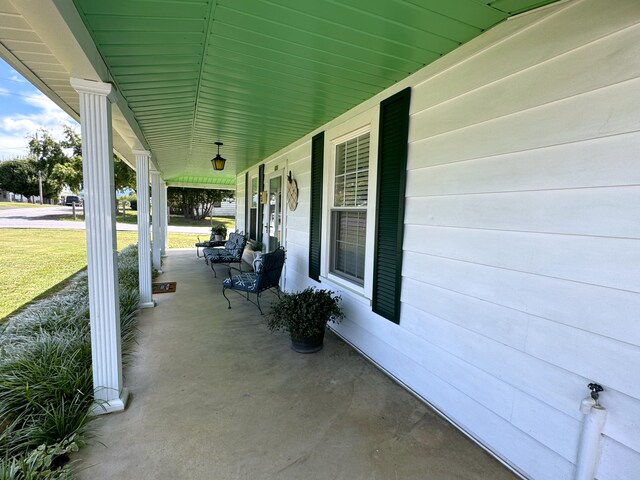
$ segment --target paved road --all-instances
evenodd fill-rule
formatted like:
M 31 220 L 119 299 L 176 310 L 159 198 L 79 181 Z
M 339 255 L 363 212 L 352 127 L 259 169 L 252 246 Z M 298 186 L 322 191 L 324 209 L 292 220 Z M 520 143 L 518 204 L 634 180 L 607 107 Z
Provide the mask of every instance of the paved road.
M 54 218 L 63 215 L 70 215 L 72 211 L 72 207 L 60 206 L 45 206 L 41 207 L 22 208 L 18 207 L 0 208 L 0 228 L 28 228 L 51 229 L 68 229 L 81 230 L 85 229 L 85 222 L 61 220 Z M 200 227 L 178 226 L 168 225 L 169 232 L 174 232 L 200 234 L 209 234 L 209 227 Z M 138 226 L 134 224 L 116 223 L 116 230 L 136 231 Z M 81 209 L 77 209 L 77 213 L 81 213 Z

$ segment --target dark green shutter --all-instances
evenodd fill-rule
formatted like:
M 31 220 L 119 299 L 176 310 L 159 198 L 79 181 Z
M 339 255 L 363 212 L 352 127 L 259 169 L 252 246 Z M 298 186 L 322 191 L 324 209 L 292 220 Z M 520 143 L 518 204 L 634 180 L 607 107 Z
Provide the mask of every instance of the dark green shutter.
M 321 255 L 321 224 L 323 181 L 324 138 L 324 131 L 312 137 L 311 156 L 311 171 L 310 226 L 309 251 L 309 277 L 319 282 Z
M 372 308 L 374 312 L 395 323 L 399 323 L 400 315 L 400 305 L 404 214 L 410 97 L 412 91 L 408 88 L 381 102 L 380 113 L 377 186 L 378 196 L 377 200 L 374 263 L 374 274 Z
M 265 168 L 264 164 L 259 165 L 258 178 L 258 202 L 257 215 L 258 217 L 257 222 L 256 241 L 263 241 L 263 209 L 264 207 L 262 203 L 262 193 L 264 190 L 264 172 Z
M 248 239 L 250 222 L 249 217 L 249 205 L 250 200 L 249 183 L 249 177 L 248 172 L 245 175 L 245 219 L 244 232 Z

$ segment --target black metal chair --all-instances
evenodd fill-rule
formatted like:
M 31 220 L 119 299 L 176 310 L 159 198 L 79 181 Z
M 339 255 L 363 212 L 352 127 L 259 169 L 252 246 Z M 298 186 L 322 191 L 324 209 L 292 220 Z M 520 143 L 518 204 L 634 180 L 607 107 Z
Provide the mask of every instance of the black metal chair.
M 200 248 L 205 248 L 222 247 L 227 241 L 223 241 L 215 240 L 216 235 L 212 232 L 209 240 L 205 241 L 201 241 L 200 236 L 197 236 L 199 242 L 195 243 L 197 256 L 199 259 L 200 255 Z
M 275 293 L 279 298 L 279 283 L 285 260 L 285 250 L 281 247 L 274 251 L 263 255 L 254 261 L 254 272 L 241 273 L 238 275 L 231 275 L 231 270 L 229 270 L 229 277 L 223 281 L 223 295 L 228 303 L 228 308 L 231 309 L 231 304 L 229 299 L 226 295 L 226 290 L 234 290 L 241 294 L 243 291 L 246 295 L 246 299 L 257 306 L 261 314 L 263 314 L 260 304 L 260 299 L 262 292 L 271 289 L 275 289 Z M 248 297 L 251 293 L 256 294 L 256 301 L 254 302 Z
M 205 248 L 203 251 L 203 255 L 206 263 L 210 266 L 214 273 L 217 278 L 217 274 L 214 265 L 220 263 L 230 266 L 231 263 L 239 263 L 238 271 L 242 272 L 242 255 L 247 241 L 245 235 L 233 232 L 229 236 L 229 240 L 220 248 Z

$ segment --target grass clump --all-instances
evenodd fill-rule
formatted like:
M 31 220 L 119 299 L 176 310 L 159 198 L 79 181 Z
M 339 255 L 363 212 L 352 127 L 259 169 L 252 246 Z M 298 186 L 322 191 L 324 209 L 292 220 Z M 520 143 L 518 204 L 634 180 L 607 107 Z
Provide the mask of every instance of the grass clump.
M 93 402 L 93 388 L 87 275 L 83 271 L 66 288 L 54 296 L 32 304 L 0 327 L 0 452 L 4 452 L 4 458 L 0 458 L 0 479 L 71 479 L 70 469 L 65 464 L 69 453 L 82 447 L 85 442 L 90 409 Z M 124 249 L 118 257 L 120 315 L 123 357 L 127 359 L 135 340 L 136 320 L 139 299 L 137 249 L 133 246 Z

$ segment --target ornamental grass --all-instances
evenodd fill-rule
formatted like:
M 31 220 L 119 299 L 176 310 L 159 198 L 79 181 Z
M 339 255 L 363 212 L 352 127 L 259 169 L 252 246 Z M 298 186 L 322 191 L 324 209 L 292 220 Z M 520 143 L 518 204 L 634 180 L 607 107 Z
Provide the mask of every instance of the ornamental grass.
M 45 479 L 56 480 L 73 478 L 67 462 L 69 453 L 76 451 L 85 444 L 88 434 L 89 411 L 93 403 L 93 391 L 90 336 L 88 283 L 86 273 L 80 273 L 65 289 L 51 297 L 32 304 L 0 327 L 0 453 L 0 480 Z M 123 363 L 129 359 L 136 334 L 136 319 L 139 298 L 137 246 L 129 246 L 118 254 L 119 292 Z

